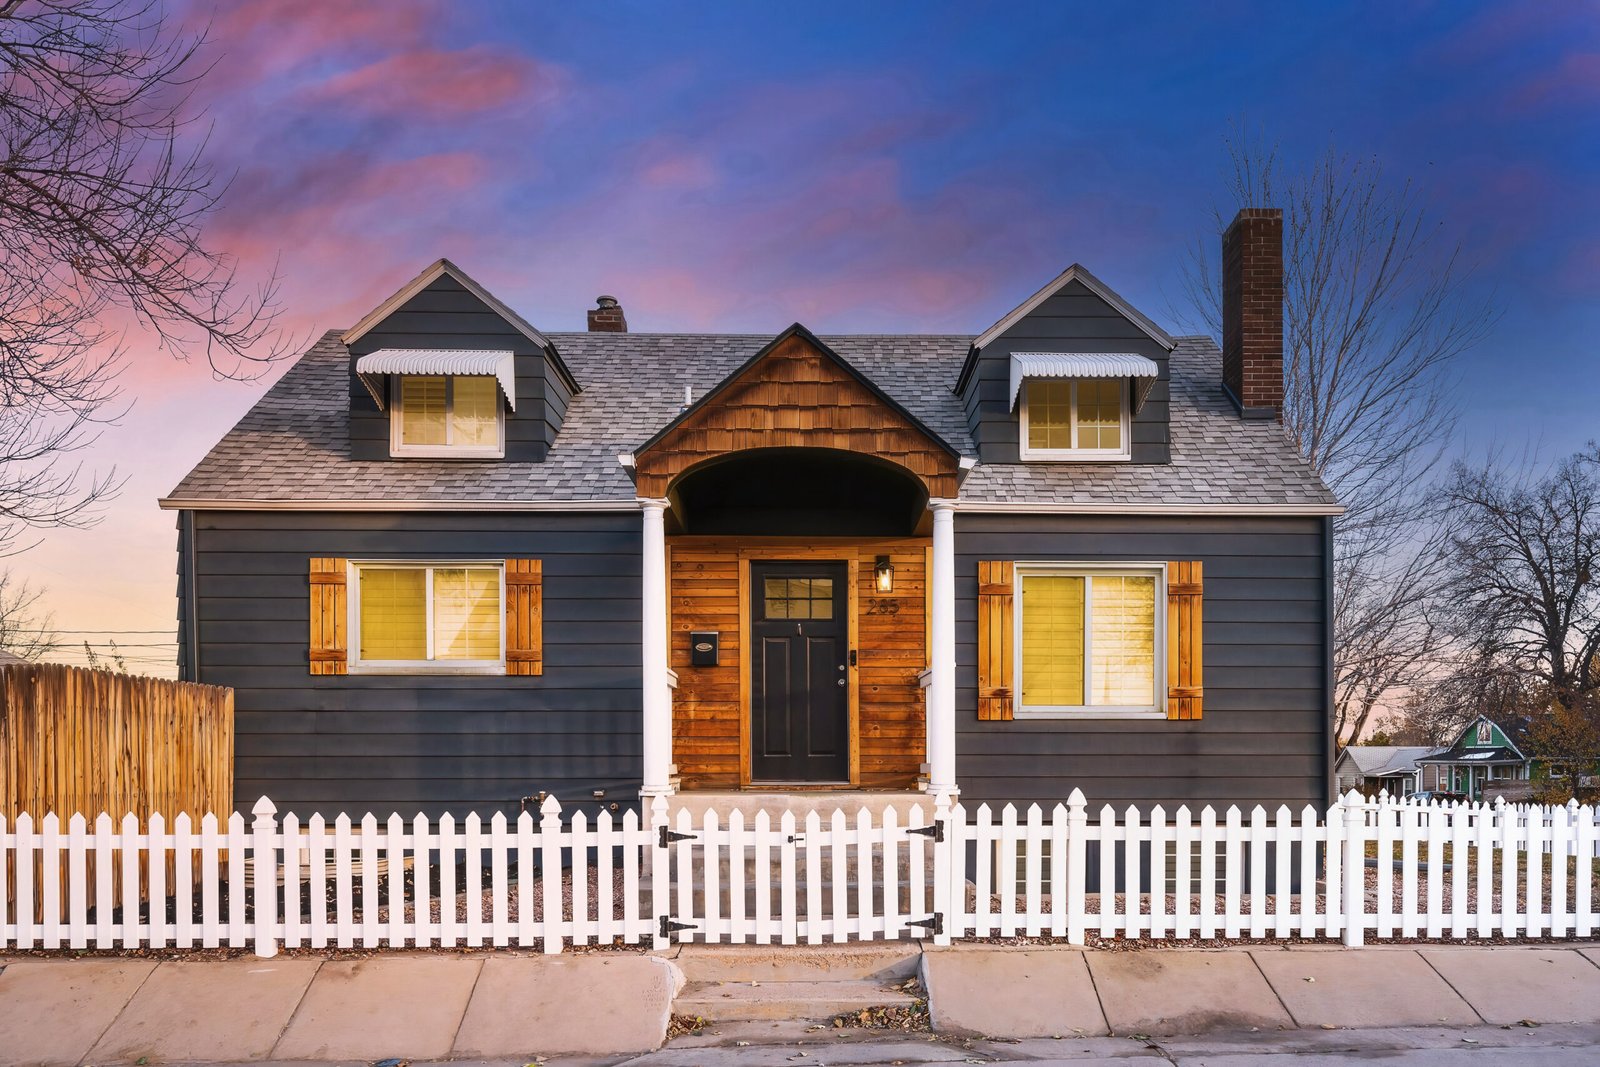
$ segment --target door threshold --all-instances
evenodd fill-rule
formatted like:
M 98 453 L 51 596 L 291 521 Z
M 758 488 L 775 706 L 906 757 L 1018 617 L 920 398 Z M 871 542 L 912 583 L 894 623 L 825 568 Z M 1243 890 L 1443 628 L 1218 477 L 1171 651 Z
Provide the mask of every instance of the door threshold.
M 764 781 L 748 783 L 740 786 L 740 791 L 747 792 L 805 792 L 850 791 L 856 788 L 849 781 L 827 782 L 787 782 L 777 781 L 769 782 Z

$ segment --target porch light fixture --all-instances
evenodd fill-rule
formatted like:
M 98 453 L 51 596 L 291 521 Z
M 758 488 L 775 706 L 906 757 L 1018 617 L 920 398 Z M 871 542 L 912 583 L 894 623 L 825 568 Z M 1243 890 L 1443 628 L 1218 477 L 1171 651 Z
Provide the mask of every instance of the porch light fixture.
M 894 569 L 889 556 L 885 555 L 876 556 L 874 571 L 876 592 L 885 594 L 893 592 L 893 577 Z

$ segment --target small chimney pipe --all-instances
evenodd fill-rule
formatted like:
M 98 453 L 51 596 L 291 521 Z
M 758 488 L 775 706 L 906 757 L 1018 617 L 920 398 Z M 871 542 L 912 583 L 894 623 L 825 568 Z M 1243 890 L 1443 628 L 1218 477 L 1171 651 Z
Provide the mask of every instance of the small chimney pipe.
M 627 333 L 628 329 L 624 312 L 616 297 L 608 295 L 602 295 L 596 298 L 596 308 L 588 310 L 588 332 L 608 332 Z

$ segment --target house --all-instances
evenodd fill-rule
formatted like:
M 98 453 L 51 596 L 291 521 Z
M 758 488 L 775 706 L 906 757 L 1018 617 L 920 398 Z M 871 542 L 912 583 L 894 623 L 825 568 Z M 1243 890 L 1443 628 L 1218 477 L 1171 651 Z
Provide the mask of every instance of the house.
M 1339 506 L 1283 433 L 1281 213 L 1245 210 L 1227 231 L 1225 343 L 1172 336 L 1083 267 L 1074 264 L 976 335 L 817 336 L 798 324 L 768 336 L 633 333 L 618 300 L 600 297 L 584 332 L 546 333 L 445 259 L 435 263 L 348 330 L 323 335 L 162 502 L 177 518 L 182 676 L 236 689 L 238 799 L 270 794 L 284 811 L 510 811 L 545 792 L 573 805 L 620 807 L 644 798 L 851 797 L 1057 803 L 1079 786 L 1095 804 L 1323 803 L 1330 787 L 1330 523 Z
M 1422 789 L 1422 771 L 1417 765 L 1417 760 L 1441 751 L 1434 746 L 1400 746 L 1350 745 L 1341 750 L 1334 764 L 1335 790 L 1341 795 L 1353 789 L 1366 795 L 1385 793 L 1392 797 L 1401 797 Z
M 1530 761 L 1499 725 L 1484 716 L 1480 716 L 1462 729 L 1450 746 L 1418 760 L 1418 766 L 1425 771 L 1425 781 L 1432 780 L 1425 788 L 1464 794 L 1470 800 L 1483 799 L 1486 784 L 1525 781 L 1530 778 Z

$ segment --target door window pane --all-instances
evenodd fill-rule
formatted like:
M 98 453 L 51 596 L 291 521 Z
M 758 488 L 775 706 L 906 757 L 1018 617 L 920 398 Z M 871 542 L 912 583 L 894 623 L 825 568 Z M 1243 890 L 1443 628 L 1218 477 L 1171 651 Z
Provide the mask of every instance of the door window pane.
M 1022 580 L 1022 696 L 1026 704 L 1037 706 L 1076 706 L 1084 704 L 1084 577 L 1064 575 L 1027 575 Z
M 824 620 L 833 618 L 833 579 L 824 577 L 788 578 L 767 577 L 763 584 L 763 618 L 770 619 Z
M 360 659 L 365 660 L 390 660 L 419 661 L 427 658 L 426 603 L 426 570 L 422 568 L 362 568 L 359 573 L 360 621 Z

